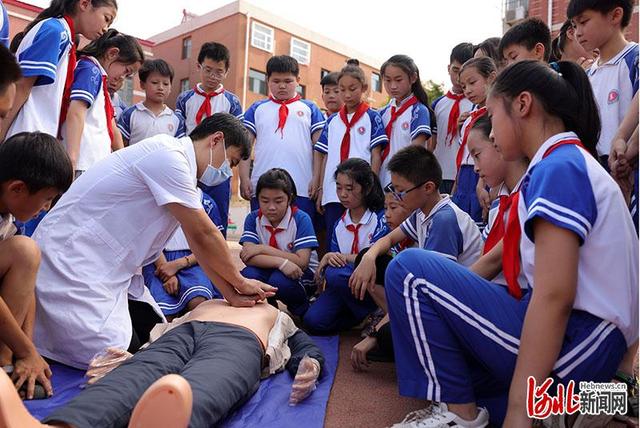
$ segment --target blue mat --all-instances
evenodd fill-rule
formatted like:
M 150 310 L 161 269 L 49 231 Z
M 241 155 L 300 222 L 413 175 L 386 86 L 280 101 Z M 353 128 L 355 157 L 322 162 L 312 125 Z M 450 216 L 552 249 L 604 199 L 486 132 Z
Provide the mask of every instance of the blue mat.
M 323 374 L 317 388 L 309 398 L 294 408 L 287 405 L 293 379 L 287 371 L 283 372 L 264 380 L 257 391 L 251 399 L 231 415 L 220 425 L 225 428 L 237 428 L 257 426 L 264 427 L 297 428 L 303 420 L 306 428 L 323 428 L 326 407 L 338 364 L 338 351 L 339 339 L 337 335 L 330 337 L 313 337 L 314 342 L 322 349 L 326 360 Z M 85 382 L 84 371 L 79 370 L 58 364 L 51 365 L 53 373 L 53 385 L 55 393 L 54 397 L 44 400 L 25 401 L 25 405 L 33 416 L 41 420 L 76 396 L 81 391 L 81 387 Z

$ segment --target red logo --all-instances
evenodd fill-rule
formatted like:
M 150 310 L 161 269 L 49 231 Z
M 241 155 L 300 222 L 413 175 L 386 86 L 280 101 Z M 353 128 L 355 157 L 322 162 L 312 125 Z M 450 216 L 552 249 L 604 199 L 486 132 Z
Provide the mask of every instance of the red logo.
M 553 378 L 547 378 L 541 385 L 537 386 L 535 378 L 529 375 L 527 387 L 527 414 L 529 418 L 545 419 L 551 415 L 573 414 L 580 410 L 580 396 L 574 393 L 575 383 L 572 379 L 566 387 L 562 384 L 557 384 L 557 395 L 553 397 L 549 395 L 548 391 L 553 383 Z
M 608 95 L 608 104 L 612 104 L 618 101 L 619 99 L 619 95 L 618 91 L 614 89 L 615 90 L 610 91 Z
M 171 133 L 172 132 L 174 131 L 174 125 L 172 124 L 168 124 L 168 129 Z
M 403 122 L 405 123 L 402 123 L 402 129 L 404 130 L 408 130 L 410 126 L 411 125 L 407 122 Z
M 366 130 L 364 126 L 362 126 L 358 128 L 358 132 L 360 135 L 364 135 L 366 131 Z
M 296 114 L 300 117 L 303 117 L 304 116 L 304 112 L 302 110 L 298 110 Z
M 289 250 L 293 250 L 294 246 L 292 241 L 291 243 L 288 244 L 287 247 Z

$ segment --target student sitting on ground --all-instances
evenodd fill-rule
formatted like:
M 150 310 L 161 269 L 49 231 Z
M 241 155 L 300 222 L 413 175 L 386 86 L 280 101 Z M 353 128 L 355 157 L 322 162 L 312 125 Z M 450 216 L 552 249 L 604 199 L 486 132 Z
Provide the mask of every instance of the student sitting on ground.
M 294 405 L 303 400 L 313 391 L 324 364 L 323 353 L 304 332 L 297 329 L 288 316 L 267 304 L 259 304 L 251 308 L 235 308 L 221 300 L 213 300 L 204 303 L 186 316 L 171 323 L 158 325 L 152 333 L 153 343 L 95 383 L 89 386 L 65 406 L 56 410 L 42 421 L 50 426 L 82 428 L 116 426 L 151 427 L 163 426 L 175 428 L 189 427 L 198 428 L 216 426 L 235 408 L 251 397 L 259 387 L 260 380 L 284 369 L 295 377 L 289 402 Z M 0 373 L 0 426 L 11 428 L 27 428 L 43 426 L 30 416 L 7 386 L 8 380 Z
M 339 164 L 334 174 L 338 196 L 346 211 L 335 225 L 333 237 L 330 247 L 330 252 L 323 257 L 316 273 L 316 281 L 322 292 L 305 316 L 304 323 L 313 332 L 325 334 L 347 329 L 357 325 L 376 309 L 376 304 L 369 296 L 359 300 L 351 294 L 348 284 L 349 279 L 354 270 L 353 265 L 360 250 L 371 245 L 372 238 L 384 228 L 384 199 L 379 180 L 366 160 L 354 158 Z M 322 286 L 326 281 L 326 287 Z
M 51 371 L 32 343 L 33 322 L 35 307 L 35 282 L 40 262 L 40 252 L 36 243 L 28 237 L 15 236 L 14 218 L 23 222 L 28 220 L 44 209 L 48 209 L 54 198 L 69 188 L 73 175 L 71 163 L 65 151 L 56 139 L 47 134 L 37 133 L 19 133 L 0 145 L 0 326 L 0 365 L 8 372 L 13 372 L 12 377 L 19 389 L 25 384 L 24 396 L 29 399 L 34 397 L 34 385 L 36 380 L 43 386 L 47 396 L 53 393 L 49 379 Z M 0 96 L 0 105 L 4 102 Z
M 256 279 L 276 287 L 277 291 L 274 298 L 284 303 L 292 314 L 301 317 L 305 314 L 309 306 L 309 298 L 315 291 L 314 274 L 318 264 L 316 250 L 318 244 L 310 217 L 306 213 L 295 206 L 296 188 L 291 177 L 284 169 L 274 168 L 264 173 L 258 180 L 256 192 L 260 208 L 252 212 L 246 217 L 243 234 L 239 242 L 244 246 L 239 256 L 247 266 L 241 273 L 244 277 Z
M 143 272 L 145 283 L 164 315 L 169 319 L 186 311 L 190 311 L 206 300 L 222 298 L 222 295 L 198 264 L 196 257 L 191 251 L 185 235 L 180 226 L 171 238 L 157 261 L 144 267 Z M 200 190 L 203 208 L 213 223 L 222 232 L 220 213 L 216 204 L 211 198 Z

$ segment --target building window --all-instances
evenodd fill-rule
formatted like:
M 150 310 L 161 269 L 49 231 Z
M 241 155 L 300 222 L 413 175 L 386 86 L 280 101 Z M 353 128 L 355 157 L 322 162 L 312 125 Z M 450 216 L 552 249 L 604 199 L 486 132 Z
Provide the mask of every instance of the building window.
M 310 63 L 311 48 L 310 44 L 304 41 L 295 38 L 291 38 L 291 46 L 290 55 L 297 60 L 300 64 L 307 65 Z
M 303 85 L 298 85 L 296 89 L 296 92 L 304 99 L 306 96 L 306 87 Z
M 327 75 L 331 73 L 330 71 L 325 69 L 321 69 L 321 80 Z
M 130 77 L 126 78 L 122 87 L 118 92 L 120 98 L 125 104 L 129 106 L 133 104 L 133 79 Z
M 257 48 L 270 52 L 274 52 L 274 32 L 273 28 L 268 27 L 257 22 L 252 22 L 252 28 L 251 45 Z
M 373 91 L 378 92 L 382 92 L 382 89 L 380 75 L 377 73 L 372 73 L 371 78 L 371 86 Z
M 192 41 L 191 37 L 188 37 L 183 39 L 182 44 L 182 53 L 181 58 L 183 59 L 187 59 L 191 57 Z
M 180 93 L 182 93 L 189 90 L 190 88 L 190 83 L 188 78 L 180 80 Z
M 249 90 L 255 93 L 258 93 L 264 95 L 268 95 L 267 85 L 266 78 L 266 74 L 262 72 L 251 69 L 249 71 Z

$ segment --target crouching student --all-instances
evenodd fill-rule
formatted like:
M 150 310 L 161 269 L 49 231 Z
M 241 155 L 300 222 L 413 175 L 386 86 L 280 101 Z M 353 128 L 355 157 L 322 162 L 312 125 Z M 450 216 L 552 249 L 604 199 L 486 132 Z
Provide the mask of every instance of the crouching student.
M 436 423 L 474 427 L 486 427 L 490 413 L 492 423 L 509 427 L 531 426 L 527 406 L 528 381 L 532 378 L 538 386 L 550 377 L 556 385 L 582 381 L 609 382 L 617 371 L 631 369 L 638 336 L 638 242 L 630 215 L 619 188 L 595 158 L 600 122 L 588 77 L 576 63 L 558 62 L 558 72 L 538 61 L 521 61 L 502 71 L 491 91 L 487 103 L 497 147 L 508 162 L 526 157 L 531 160 L 505 228 L 503 265 L 507 281 L 512 284 L 521 268 L 532 290 L 518 301 L 503 288 L 440 256 L 416 250 L 406 250 L 390 263 L 385 279 L 401 395 L 433 401 L 428 411 L 413 415 L 423 424 Z M 490 397 L 493 404 L 489 412 L 477 405 Z M 415 336 L 410 331 L 429 332 Z
M 32 341 L 33 323 L 35 312 L 35 282 L 41 258 L 37 244 L 29 238 L 15 235 L 14 219 L 25 222 L 49 207 L 54 198 L 69 188 L 73 174 L 70 160 L 58 141 L 50 135 L 41 133 L 19 133 L 0 144 L 0 326 L 0 366 L 9 373 L 25 398 L 33 399 L 35 381 L 39 382 L 45 389 L 40 391 L 39 398 L 52 394 L 49 366 L 37 351 Z
M 341 163 L 334 174 L 338 196 L 346 211 L 336 223 L 329 252 L 322 259 L 316 273 L 316 281 L 321 290 L 321 294 L 305 315 L 304 323 L 309 330 L 321 334 L 327 334 L 353 327 L 361 322 L 376 309 L 376 304 L 369 296 L 359 300 L 352 296 L 348 286 L 349 279 L 354 269 L 354 262 L 360 250 L 370 246 L 374 236 L 384 229 L 384 199 L 378 178 L 367 161 L 357 158 L 353 158 Z
M 322 352 L 304 332 L 296 328 L 289 316 L 267 304 L 259 304 L 251 308 L 235 308 L 221 300 L 213 300 L 203 304 L 186 316 L 167 324 L 157 325 L 152 334 L 152 343 L 94 384 L 89 386 L 62 408 L 57 409 L 43 421 L 50 427 L 92 427 L 99 428 L 128 426 L 133 427 L 187 427 L 200 428 L 218 426 L 226 416 L 252 396 L 260 386 L 260 380 L 285 369 L 294 377 L 289 403 L 298 404 L 312 393 L 323 369 L 324 359 Z M 12 391 L 7 378 L 0 373 L 0 426 L 11 428 L 28 428 L 44 426 L 30 416 Z
M 244 231 L 240 241 L 243 247 L 240 257 L 247 266 L 241 272 L 244 277 L 259 280 L 278 288 L 274 298 L 284 303 L 292 314 L 302 317 L 309 307 L 309 297 L 315 292 L 314 275 L 318 262 L 316 251 L 318 244 L 311 219 L 306 213 L 295 206 L 296 188 L 292 178 L 286 170 L 274 167 L 259 178 L 256 189 L 256 193 L 260 208 L 250 213 L 245 220 Z
M 146 285 L 165 316 L 169 320 L 182 313 L 192 310 L 206 300 L 222 298 L 222 294 L 209 279 L 206 274 L 198 264 L 196 257 L 191 251 L 185 235 L 181 227 L 179 227 L 166 245 L 164 250 L 156 262 L 143 267 L 143 274 Z M 202 191 L 198 190 L 201 195 L 203 208 L 213 223 L 222 232 L 220 211 L 214 201 Z

